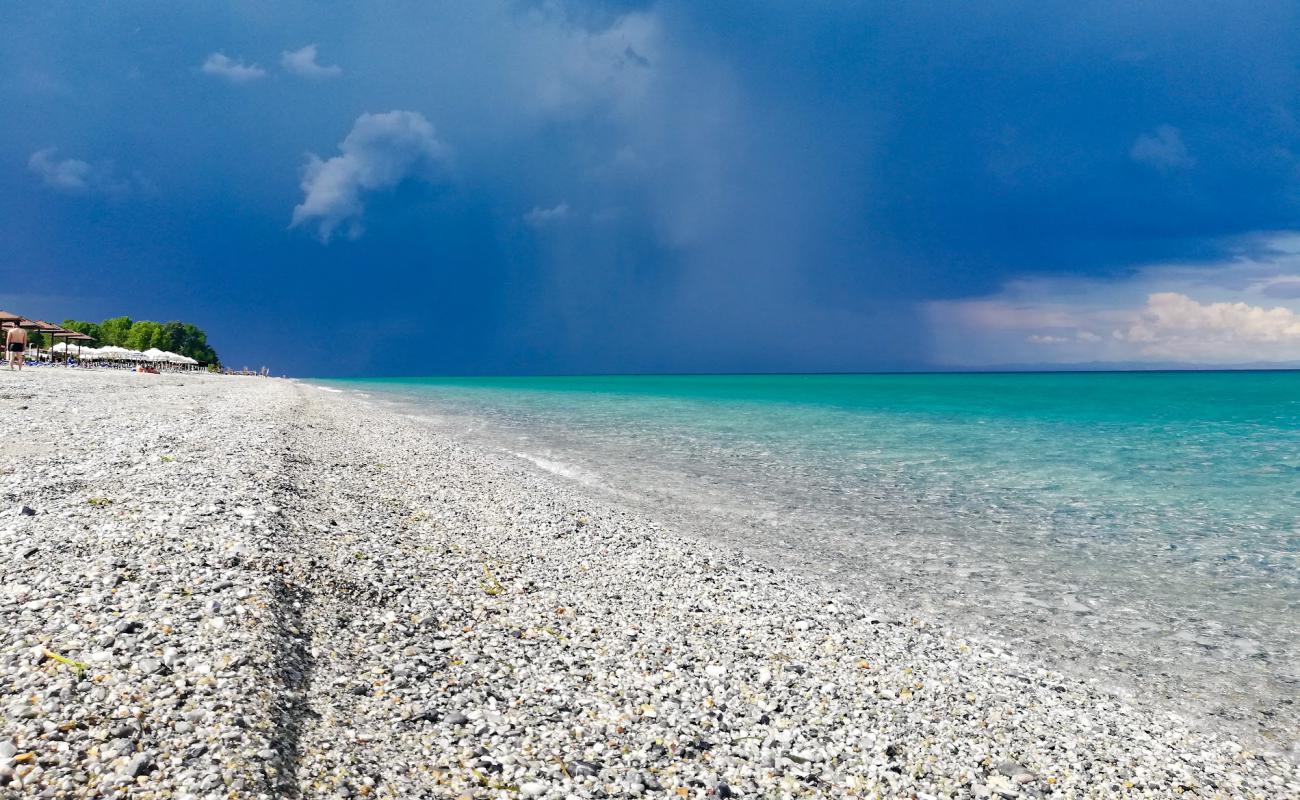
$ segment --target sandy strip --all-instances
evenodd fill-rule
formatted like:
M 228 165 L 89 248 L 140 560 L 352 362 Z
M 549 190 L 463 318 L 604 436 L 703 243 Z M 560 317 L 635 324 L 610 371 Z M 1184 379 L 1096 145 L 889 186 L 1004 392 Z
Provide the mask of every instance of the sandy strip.
M 1300 798 L 1296 767 L 1141 710 L 984 643 L 965 640 L 933 620 L 892 618 L 838 589 L 769 567 L 583 497 L 580 488 L 505 455 L 479 452 L 353 396 L 272 379 L 112 374 L 46 369 L 0 374 L 0 406 L 7 424 L 0 445 L 0 545 L 6 557 L 0 604 L 7 640 L 0 662 L 0 791 L 16 796 L 289 797 L 1215 797 Z

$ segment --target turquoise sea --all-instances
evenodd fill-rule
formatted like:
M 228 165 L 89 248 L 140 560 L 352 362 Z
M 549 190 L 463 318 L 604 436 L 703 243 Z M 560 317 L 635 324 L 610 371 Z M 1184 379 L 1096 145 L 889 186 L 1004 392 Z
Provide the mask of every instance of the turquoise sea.
M 1300 739 L 1300 411 L 1300 373 L 1296 372 L 1138 372 L 1098 373 L 427 378 L 326 382 L 425 416 L 431 424 L 547 470 L 655 518 L 855 587 L 868 602 L 938 617 L 973 635 L 1002 639 L 1034 661 L 1091 678 L 1266 747 L 1290 751 Z

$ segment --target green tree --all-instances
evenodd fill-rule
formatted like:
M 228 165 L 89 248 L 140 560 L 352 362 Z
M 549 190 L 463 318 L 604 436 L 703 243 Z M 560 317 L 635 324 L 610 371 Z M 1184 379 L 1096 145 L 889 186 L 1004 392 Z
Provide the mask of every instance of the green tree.
M 198 361 L 206 363 L 220 363 L 215 350 L 208 345 L 205 332 L 190 323 L 180 323 L 180 333 L 178 345 L 181 349 L 177 351 Z
M 154 346 L 163 350 L 182 354 L 184 329 L 182 323 L 175 321 L 170 321 L 160 325 L 160 332 L 155 338 Z
M 127 336 L 132 327 L 132 320 L 128 317 L 123 316 L 104 320 L 99 326 L 101 334 L 100 345 L 110 345 L 122 347 L 126 347 Z
M 76 331 L 90 336 L 95 339 L 97 343 L 102 343 L 102 336 L 99 325 L 92 322 L 73 320 L 68 320 L 62 321 L 61 326 L 66 329 Z
M 130 349 L 143 351 L 151 348 L 155 334 L 161 329 L 160 323 L 144 320 L 140 320 L 133 323 L 127 334 L 125 346 Z
M 141 351 L 153 348 L 188 356 L 202 363 L 212 365 L 219 364 L 218 354 L 207 342 L 206 333 L 195 325 L 178 321 L 171 321 L 163 323 L 147 320 L 136 320 L 123 316 L 105 320 L 99 324 L 75 320 L 64 320 L 63 328 L 85 333 L 95 338 L 99 346 L 113 345 Z

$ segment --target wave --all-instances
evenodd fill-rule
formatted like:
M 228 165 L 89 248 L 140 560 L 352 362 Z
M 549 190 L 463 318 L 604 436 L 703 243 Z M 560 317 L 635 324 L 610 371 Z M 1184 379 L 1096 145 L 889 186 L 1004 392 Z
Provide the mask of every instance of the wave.
M 595 487 L 604 485 L 596 474 L 572 465 L 523 452 L 513 452 L 512 455 L 525 460 L 544 470 L 560 476 L 586 485 Z

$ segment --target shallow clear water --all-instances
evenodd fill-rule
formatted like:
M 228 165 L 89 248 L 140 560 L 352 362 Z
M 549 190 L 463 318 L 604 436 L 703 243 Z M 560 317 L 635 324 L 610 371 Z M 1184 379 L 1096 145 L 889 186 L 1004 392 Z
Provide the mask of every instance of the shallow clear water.
M 1300 736 L 1300 372 L 1236 372 L 416 379 L 329 382 L 367 392 L 672 522 L 846 582 L 893 605 L 932 613 L 969 632 L 993 634 L 1057 667 L 1154 700 L 1269 749 L 1291 750 Z

